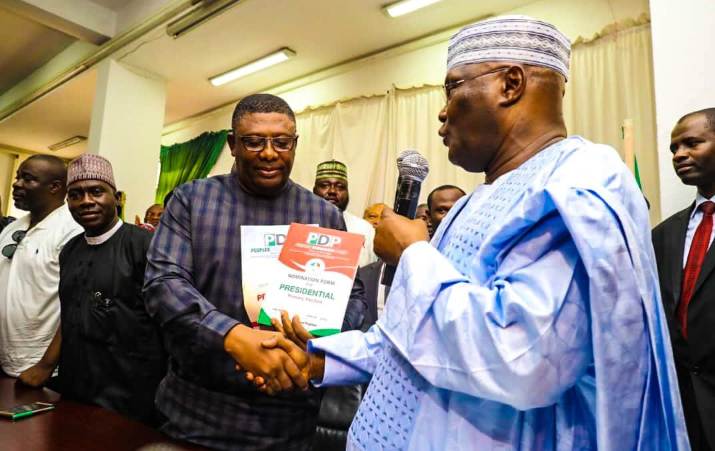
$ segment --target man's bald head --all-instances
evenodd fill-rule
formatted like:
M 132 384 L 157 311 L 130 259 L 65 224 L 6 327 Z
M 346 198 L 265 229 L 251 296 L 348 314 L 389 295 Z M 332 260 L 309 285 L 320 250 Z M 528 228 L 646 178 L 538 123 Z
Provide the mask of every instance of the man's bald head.
M 13 197 L 17 208 L 28 211 L 32 214 L 42 214 L 55 209 L 62 205 L 66 196 L 67 166 L 63 160 L 57 157 L 49 155 L 33 155 L 20 164 L 13 187 Z
M 682 117 L 671 132 L 670 150 L 672 154 L 672 161 L 676 174 L 685 185 L 696 186 L 700 195 L 708 199 L 715 196 L 715 108 L 709 108 L 690 113 Z
M 715 108 L 707 108 L 703 109 L 689 113 L 685 115 L 679 119 L 676 125 L 682 124 L 686 120 L 696 116 L 702 115 L 705 119 L 707 123 L 709 129 L 715 131 Z
M 25 160 L 21 165 L 31 166 L 38 170 L 42 181 L 49 184 L 56 183 L 60 187 L 56 194 L 62 198 L 66 195 L 67 173 L 68 168 L 66 163 L 60 158 L 50 155 L 33 155 Z
M 41 165 L 44 178 L 48 181 L 55 181 L 53 180 L 61 181 L 64 188 L 66 188 L 67 174 L 67 164 L 62 159 L 52 155 L 33 155 L 25 160 L 24 164 L 30 164 Z

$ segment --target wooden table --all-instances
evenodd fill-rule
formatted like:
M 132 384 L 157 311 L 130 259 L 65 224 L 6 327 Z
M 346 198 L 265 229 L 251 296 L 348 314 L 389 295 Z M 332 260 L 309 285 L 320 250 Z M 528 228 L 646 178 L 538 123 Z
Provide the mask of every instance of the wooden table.
M 205 449 L 192 445 L 173 441 L 159 431 L 100 407 L 93 406 L 69 399 L 62 399 L 58 393 L 48 389 L 34 389 L 15 385 L 15 379 L 0 375 L 0 410 L 38 401 L 54 403 L 56 409 L 24 418 L 15 422 L 0 418 L 0 450 L 5 451 L 154 451 L 194 451 Z

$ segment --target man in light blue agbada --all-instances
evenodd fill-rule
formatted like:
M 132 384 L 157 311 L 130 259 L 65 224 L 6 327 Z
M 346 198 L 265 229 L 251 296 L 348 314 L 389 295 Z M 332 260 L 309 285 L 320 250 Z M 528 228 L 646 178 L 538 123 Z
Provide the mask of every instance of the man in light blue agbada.
M 399 265 L 384 314 L 367 333 L 356 331 L 308 341 L 308 354 L 292 353 L 307 378 L 323 385 L 371 383 L 349 432 L 349 450 L 545 450 L 662 451 L 689 450 L 665 317 L 661 306 L 647 208 L 636 182 L 614 149 L 567 134 L 562 115 L 562 99 L 568 77 L 570 41 L 552 25 L 522 16 L 505 16 L 465 27 L 450 41 L 446 82 L 447 103 L 439 115 L 442 135 L 452 163 L 470 172 L 485 172 L 487 182 L 455 204 L 429 244 L 423 221 L 406 219 L 386 210 L 377 229 L 375 251 L 387 264 Z M 309 339 L 298 321 L 282 323 L 287 336 L 297 342 Z M 263 346 L 282 346 L 281 340 Z

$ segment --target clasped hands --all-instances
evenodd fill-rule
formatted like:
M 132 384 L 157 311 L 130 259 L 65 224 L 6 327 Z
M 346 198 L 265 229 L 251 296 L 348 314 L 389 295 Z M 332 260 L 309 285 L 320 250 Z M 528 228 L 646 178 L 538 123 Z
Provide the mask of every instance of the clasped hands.
M 234 327 L 225 338 L 224 347 L 237 363 L 236 369 L 245 371 L 246 377 L 258 390 L 272 395 L 297 388 L 307 390 L 310 380 L 322 380 L 324 365 L 323 353 L 307 354 L 307 342 L 314 337 L 304 328 L 296 314 L 292 322 L 284 310 L 281 315 L 281 321 L 272 318 L 272 323 L 277 332 L 257 330 L 241 325 Z
M 314 337 L 304 328 L 296 314 L 291 322 L 287 312 L 283 311 L 280 322 L 274 318 L 271 322 L 277 332 L 257 330 L 241 325 L 234 327 L 227 335 L 224 341 L 225 350 L 237 361 L 236 369 L 245 371 L 246 377 L 258 390 L 272 395 L 297 388 L 307 390 L 310 381 L 322 381 L 325 363 L 324 353 L 307 353 L 307 342 Z M 404 250 L 415 242 L 429 240 L 426 224 L 420 219 L 412 220 L 398 215 L 387 207 L 383 212 L 374 241 L 374 252 L 387 264 L 397 266 Z

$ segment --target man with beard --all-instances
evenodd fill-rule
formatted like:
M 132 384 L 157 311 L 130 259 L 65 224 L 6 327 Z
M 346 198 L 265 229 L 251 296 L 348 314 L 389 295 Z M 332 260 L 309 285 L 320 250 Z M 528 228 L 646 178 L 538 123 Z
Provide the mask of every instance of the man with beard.
M 7 225 L 0 235 L 0 247 L 2 254 L 0 262 L 0 365 L 6 374 L 15 377 L 39 361 L 55 336 L 60 320 L 60 305 L 58 291 L 60 276 L 60 252 L 69 239 L 81 232 L 81 228 L 73 219 L 65 203 L 67 172 L 66 164 L 56 156 L 36 155 L 27 159 L 19 166 L 13 185 L 13 199 L 17 208 L 30 213 Z
M 118 217 L 116 208 L 119 199 L 110 162 L 100 155 L 84 154 L 70 164 L 68 172 L 68 205 L 73 218 L 86 231 L 68 242 L 60 256 L 60 281 L 61 325 L 52 343 L 39 363 L 22 374 L 19 379 L 26 384 L 37 387 L 45 384 L 59 364 L 59 390 L 63 395 L 101 406 L 156 427 L 159 421 L 154 404 L 154 396 L 159 383 L 166 374 L 166 355 L 160 330 L 147 313 L 142 289 L 149 245 L 153 235 L 150 231 L 122 222 Z
M 324 199 L 339 208 L 343 215 L 347 228 L 348 232 L 359 234 L 365 238 L 359 261 L 359 266 L 362 267 L 377 261 L 373 251 L 374 228 L 368 222 L 353 215 L 347 211 L 349 200 L 349 195 L 347 171 L 347 167 L 342 163 L 335 160 L 331 160 L 318 165 L 313 191 L 314 194 Z

